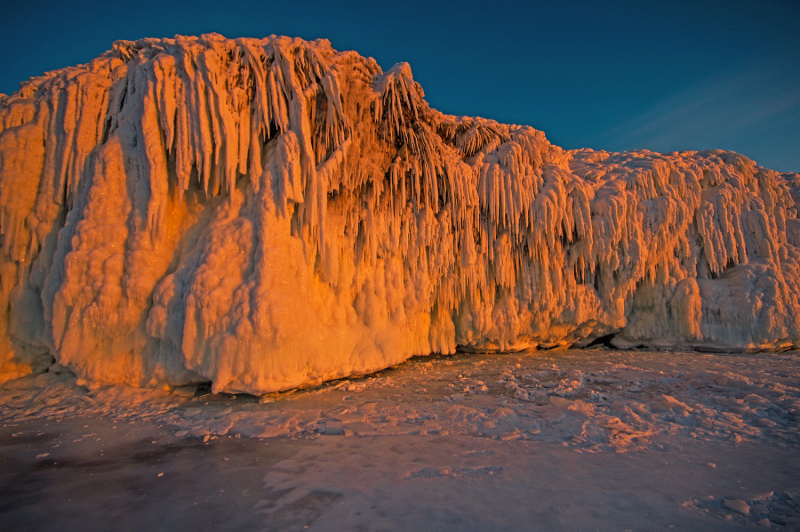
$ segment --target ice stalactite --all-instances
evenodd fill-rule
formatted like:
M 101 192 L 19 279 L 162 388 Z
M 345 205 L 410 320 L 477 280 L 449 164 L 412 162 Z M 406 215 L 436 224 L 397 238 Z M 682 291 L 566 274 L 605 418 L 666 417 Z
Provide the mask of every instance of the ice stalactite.
M 149 386 L 212 380 L 216 390 L 264 393 L 383 368 L 419 354 L 584 345 L 609 334 L 620 348 L 639 345 L 741 349 L 780 349 L 800 346 L 800 223 L 797 218 L 800 176 L 765 170 L 741 155 L 720 151 L 674 153 L 566 151 L 550 144 L 541 131 L 479 118 L 446 116 L 429 107 L 408 63 L 383 72 L 373 59 L 334 50 L 328 42 L 275 37 L 231 40 L 215 35 L 117 42 L 109 52 L 85 65 L 58 70 L 25 82 L 17 93 L 0 99 L 0 357 L 3 380 L 41 369 L 56 360 L 89 382 Z

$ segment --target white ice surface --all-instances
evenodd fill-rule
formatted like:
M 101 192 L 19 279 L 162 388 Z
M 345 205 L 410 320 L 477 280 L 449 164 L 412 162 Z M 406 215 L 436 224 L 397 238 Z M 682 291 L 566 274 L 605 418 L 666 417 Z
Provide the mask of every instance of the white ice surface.
M 90 63 L 43 74 L 0 103 L 0 380 L 40 371 L 55 360 L 94 385 L 163 386 L 212 381 L 215 390 L 261 394 L 374 371 L 429 352 L 581 346 L 610 333 L 616 346 L 707 347 L 730 350 L 776 350 L 800 347 L 800 223 L 797 218 L 800 176 L 769 171 L 737 153 L 717 151 L 675 153 L 566 151 L 549 143 L 541 131 L 482 119 L 444 115 L 428 107 L 407 63 L 383 72 L 374 60 L 332 49 L 328 42 L 275 37 L 231 40 L 212 35 L 121 42 Z
M 135 529 L 151 522 L 177 530 L 194 530 L 199 513 L 222 529 L 265 528 L 269 530 L 437 530 L 449 527 L 482 530 L 739 530 L 742 524 L 769 519 L 774 530 L 797 530 L 800 524 L 800 477 L 796 458 L 800 443 L 800 356 L 796 353 L 734 355 L 681 352 L 622 352 L 594 349 L 418 358 L 366 378 L 341 380 L 305 390 L 258 397 L 208 394 L 195 397 L 196 387 L 158 390 L 106 385 L 89 391 L 58 366 L 39 376 L 27 376 L 0 386 L 0 451 L 6 474 L 0 469 L 0 480 L 8 495 L 0 519 L 40 523 L 39 530 L 81 528 L 100 511 Z
M 509 354 L 483 354 L 414 359 L 398 367 L 357 379 L 345 379 L 306 390 L 269 394 L 262 397 L 200 394 L 196 386 L 157 390 L 111 385 L 89 390 L 64 368 L 56 365 L 44 374 L 15 380 L 0 387 L 1 422 L 19 422 L 31 419 L 55 420 L 98 415 L 119 422 L 150 420 L 173 428 L 179 437 L 233 436 L 259 438 L 278 437 L 430 435 L 461 435 L 506 441 L 515 440 L 557 443 L 580 452 L 624 452 L 660 448 L 676 437 L 726 444 L 763 443 L 782 448 L 800 446 L 800 357 L 797 353 L 736 355 L 683 352 L 619 352 L 593 349 Z

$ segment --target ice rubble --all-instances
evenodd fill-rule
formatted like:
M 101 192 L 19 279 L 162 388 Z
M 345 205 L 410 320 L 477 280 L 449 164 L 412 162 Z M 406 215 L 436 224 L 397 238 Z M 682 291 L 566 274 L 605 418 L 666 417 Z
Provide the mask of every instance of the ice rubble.
M 429 107 L 405 62 L 384 73 L 373 59 L 334 50 L 326 39 L 311 42 L 283 37 L 231 40 L 215 35 L 115 42 L 113 49 L 87 64 L 51 72 L 23 83 L 16 94 L 0 97 L 0 360 L 3 381 L 45 367 L 55 360 L 90 382 L 149 386 L 213 380 L 215 390 L 264 393 L 384 368 L 420 353 L 580 345 L 609 334 L 617 347 L 644 345 L 770 350 L 800 347 L 800 226 L 795 199 L 800 200 L 800 175 L 774 173 L 735 153 L 720 151 L 674 153 L 567 151 L 550 144 L 539 130 L 476 118 L 446 116 Z

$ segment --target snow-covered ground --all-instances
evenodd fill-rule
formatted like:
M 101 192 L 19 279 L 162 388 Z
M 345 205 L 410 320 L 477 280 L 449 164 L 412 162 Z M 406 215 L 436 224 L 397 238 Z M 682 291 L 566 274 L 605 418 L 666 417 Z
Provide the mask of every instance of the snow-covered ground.
M 420 357 L 376 374 L 271 396 L 213 395 L 196 388 L 151 390 L 112 386 L 87 390 L 56 366 L 43 375 L 14 380 L 0 388 L 0 527 L 4 530 L 102 530 L 110 523 L 120 530 L 734 530 L 764 526 L 779 530 L 800 530 L 800 356 L 797 352 L 758 354 L 721 354 L 590 349 Z

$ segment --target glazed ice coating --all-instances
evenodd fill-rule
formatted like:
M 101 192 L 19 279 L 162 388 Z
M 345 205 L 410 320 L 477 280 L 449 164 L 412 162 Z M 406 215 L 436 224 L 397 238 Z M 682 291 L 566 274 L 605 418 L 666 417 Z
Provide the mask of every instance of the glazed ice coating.
M 446 116 L 429 107 L 405 62 L 384 73 L 373 59 L 332 49 L 329 42 L 276 37 L 234 40 L 212 35 L 115 42 L 113 49 L 88 64 L 46 73 L 0 101 L 0 382 L 58 361 L 90 383 L 150 386 L 212 380 L 215 391 L 266 393 L 385 368 L 420 353 L 584 346 L 607 334 L 614 345 L 774 350 L 800 347 L 800 225 L 795 198 L 800 199 L 800 175 L 767 171 L 742 155 L 719 150 L 681 153 L 566 151 L 549 143 L 541 131 L 479 118 Z

